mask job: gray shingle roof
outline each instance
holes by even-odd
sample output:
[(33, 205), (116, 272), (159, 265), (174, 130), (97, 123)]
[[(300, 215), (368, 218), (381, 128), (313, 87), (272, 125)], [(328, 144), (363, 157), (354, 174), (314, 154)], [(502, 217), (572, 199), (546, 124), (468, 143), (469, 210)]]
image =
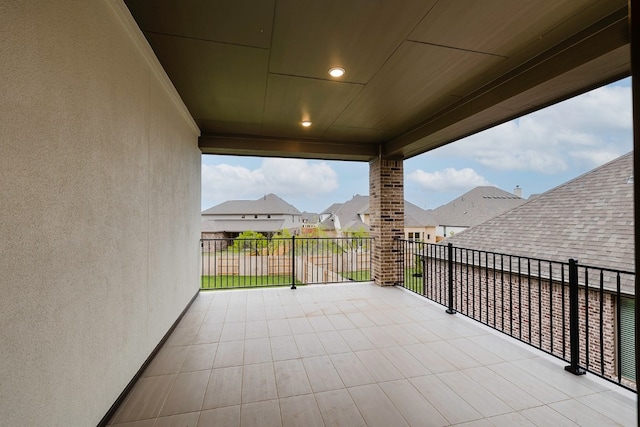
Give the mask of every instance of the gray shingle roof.
[[(335, 203), (328, 208), (323, 213), (334, 214), (323, 222), (323, 228), (327, 230), (334, 229), (334, 216), (339, 217), (341, 229), (348, 229), (357, 230), (361, 228), (369, 231), (369, 227), (361, 221), (359, 214), (364, 214), (369, 213), (369, 196), (355, 195), (352, 199), (344, 203)], [(418, 227), (430, 225), (434, 226), (437, 225), (436, 220), (432, 213), (421, 208), (405, 200), (404, 208), (405, 210), (405, 227)]]
[(233, 220), (217, 219), (219, 220), (203, 220), (201, 223), (201, 232), (219, 232), (240, 233), (249, 230), (251, 230), (262, 233), (269, 232), (277, 232), (281, 230), (284, 223), (284, 219), (259, 219)]
[(633, 175), (633, 153), (629, 153), (534, 198), (522, 205), (444, 240), (457, 246), (476, 249), (565, 262), (570, 258), (577, 259), (580, 264), (630, 271), (634, 271), (634, 242), (633, 181), (628, 179)]
[(482, 223), (491, 218), (523, 204), (526, 200), (493, 186), (479, 186), (448, 203), (433, 210), (433, 214), (438, 219), (439, 225), (469, 227)]
[(268, 194), (256, 200), (230, 200), (210, 208), (202, 212), (203, 215), (212, 214), (295, 214), (299, 215), (301, 211), (274, 194)]

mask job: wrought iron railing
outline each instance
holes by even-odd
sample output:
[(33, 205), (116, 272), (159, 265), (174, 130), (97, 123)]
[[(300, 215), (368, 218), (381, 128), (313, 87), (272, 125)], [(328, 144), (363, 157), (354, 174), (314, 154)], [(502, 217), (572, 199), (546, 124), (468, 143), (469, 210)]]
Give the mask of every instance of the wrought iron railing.
[(634, 291), (635, 272), (626, 271), (583, 265), (573, 259), (561, 262), (455, 247), (451, 245), (433, 244), (398, 239), (398, 284), (445, 306), (448, 313), (460, 313), (568, 362), (567, 370), (576, 374), (590, 372), (635, 391), (636, 387), (634, 331), (633, 319), (635, 307)]
[(312, 284), (370, 280), (371, 262), (370, 252), (372, 239), (364, 237), (322, 238), (303, 238), (294, 236), (289, 238), (234, 239), (230, 238), (208, 239), (201, 239), (201, 289), (235, 288), (290, 285), (294, 288), (301, 284)]

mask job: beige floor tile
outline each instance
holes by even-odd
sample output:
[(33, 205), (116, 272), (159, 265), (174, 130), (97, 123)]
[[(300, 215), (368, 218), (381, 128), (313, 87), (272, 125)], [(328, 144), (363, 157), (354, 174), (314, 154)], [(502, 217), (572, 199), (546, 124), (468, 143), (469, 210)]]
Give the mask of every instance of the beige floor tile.
[(321, 332), (332, 331), (337, 330), (332, 323), (331, 323), (326, 315), (321, 315), (317, 316), (307, 317), (315, 333), (316, 332)]
[(294, 318), (288, 318), (287, 320), (289, 324), (292, 334), (302, 334), (313, 333), (314, 331), (309, 320), (305, 317), (298, 317)]
[(452, 340), (448, 342), (459, 351), (461, 351), (484, 365), (504, 362), (504, 359), (495, 353), (481, 346), (467, 338), (461, 338), (459, 339)]
[(274, 306), (265, 307), (266, 319), (269, 320), (284, 319), (286, 318), (286, 314), (282, 306), (278, 305), (274, 305)]
[(329, 356), (341, 379), (345, 386), (348, 387), (374, 383), (375, 381), (355, 354), (351, 353), (344, 353)]
[(201, 370), (209, 370), (212, 368), (213, 362), (217, 348), (217, 342), (212, 344), (205, 344), (193, 345), (190, 347), (181, 369), (182, 372)]
[(315, 333), (313, 334), (307, 334), (295, 335), (294, 338), (301, 358), (302, 357), (310, 357), (322, 355), (326, 354), (325, 350), (320, 341)]
[(279, 319), (272, 319), (267, 321), (268, 328), (270, 337), (284, 336), (292, 334), (290, 326), (288, 320), (284, 318)]
[(242, 403), (242, 376), (243, 366), (212, 369), (203, 403), (203, 409), (213, 409), (227, 406), (238, 405)]
[(373, 344), (375, 348), (381, 348), (393, 346), (397, 346), (397, 342), (379, 326), (375, 326), (377, 327), (359, 329), (361, 333)]
[(199, 330), (194, 340), (193, 344), (198, 344), (215, 343), (219, 342), (220, 337), (222, 329), (222, 325), (203, 324)]
[(248, 308), (245, 318), (247, 322), (252, 321), (261, 321), (266, 323), (267, 318), (266, 317), (266, 312), (264, 307), (253, 307), (249, 309)]
[(339, 333), (338, 331), (328, 331), (324, 332), (317, 333), (317, 336), (325, 350), (326, 354), (335, 354), (348, 352), (352, 351), (347, 343)]
[(302, 318), (304, 317), (304, 313), (302, 309), (298, 303), (294, 303), (296, 305), (288, 304), (283, 307), (285, 312), (286, 319)]
[(374, 349), (375, 345), (369, 341), (366, 337), (360, 330), (356, 329), (350, 330), (343, 330), (339, 332), (343, 338), (348, 344), (352, 351), (358, 351)]
[(381, 382), (395, 380), (405, 378), (379, 350), (375, 349), (371, 350), (360, 351), (355, 353), (360, 361), (374, 379), (377, 382)]
[(243, 364), (244, 346), (244, 341), (228, 341), (224, 342), (219, 342), (213, 364), (213, 368), (217, 368), (233, 366), (239, 366)]
[(241, 427), (282, 427), (282, 422), (278, 400), (268, 400), (270, 401), (265, 401), (243, 404), (241, 408)]
[(513, 409), (517, 411), (542, 405), (542, 402), (525, 391), (510, 381), (507, 380), (490, 369), (483, 366), (464, 370), (463, 372), (477, 383), (481, 384), (489, 390)]
[(622, 425), (633, 425), (637, 420), (637, 416), (635, 408), (632, 406), (635, 402), (624, 399), (617, 399), (615, 395), (618, 394), (614, 391), (606, 391), (581, 397), (577, 399), (578, 401), (594, 410), (619, 423)]
[(203, 320), (203, 325), (222, 325), (226, 316), (226, 309), (215, 309), (211, 308), (206, 314)]
[(199, 324), (195, 326), (183, 327), (179, 327), (175, 328), (171, 335), (168, 339), (163, 348), (185, 346), (191, 345), (194, 341), (199, 331), (200, 327)]
[(434, 375), (419, 377), (408, 379), (414, 386), (438, 411), (442, 415), (452, 424), (463, 423), (483, 418), (481, 414)]
[(403, 348), (398, 346), (399, 347), (387, 347), (379, 350), (393, 365), (405, 378), (421, 376), (431, 374), (431, 372), (413, 356)]
[(314, 396), (311, 393), (306, 395), (289, 397), (280, 399), (279, 401), (282, 419), (282, 427), (324, 427), (324, 423), (319, 409)]
[(354, 329), (355, 325), (342, 313), (338, 314), (328, 315), (327, 318), (331, 323), (336, 330)]
[(392, 338), (395, 343), (399, 345), (407, 345), (421, 343), (414, 335), (409, 332), (409, 329), (414, 325), (388, 325), (380, 327), (382, 331)]
[(243, 369), (242, 388), (242, 403), (254, 402), (275, 399), (278, 397), (274, 370), (272, 363), (262, 363), (251, 365), (245, 365)]
[(224, 322), (227, 323), (241, 322), (245, 322), (246, 314), (246, 309), (239, 308), (237, 309), (231, 309), (227, 310), (227, 311)]
[(453, 365), (458, 369), (466, 369), (482, 365), (477, 360), (453, 346), (449, 342), (443, 341), (434, 342), (422, 344), (435, 353), (439, 355)]
[(418, 360), (432, 372), (437, 373), (452, 371), (456, 369), (454, 365), (440, 355), (429, 348), (426, 343), (422, 343), (404, 346), (404, 349), (409, 352), (412, 356)]
[(315, 393), (319, 392), (344, 388), (344, 385), (329, 356), (316, 356), (318, 357), (304, 358), (302, 359), (308, 379), (312, 389)]
[(162, 348), (144, 372), (143, 377), (172, 374), (180, 372), (180, 370), (189, 350), (189, 346), (184, 346), (180, 347), (166, 347)]
[[(582, 427), (595, 427), (621, 425), (612, 419), (607, 417), (599, 412), (573, 399), (562, 401), (549, 404), (548, 406), (565, 417)], [(630, 425), (634, 425), (635, 421), (634, 419)]]
[(232, 323), (224, 323), (222, 329), (220, 338), (220, 342), (227, 341), (232, 341), (243, 340), (245, 337), (245, 322), (234, 322)]
[(235, 406), (231, 406), (208, 410), (202, 411), (198, 421), (198, 427), (240, 427), (240, 412), (241, 406), (237, 405)]
[(336, 390), (318, 393), (315, 394), (315, 398), (323, 418), (326, 427), (366, 427), (366, 424), (350, 395), (345, 388), (340, 390)]
[(268, 338), (269, 334), (268, 327), (266, 321), (247, 321), (245, 324), (245, 339), (249, 340), (250, 339), (264, 338)]
[(504, 414), (488, 418), (487, 419), (491, 424), (497, 427), (512, 427), (516, 426), (529, 427), (536, 427), (536, 425), (526, 418), (521, 414), (517, 412), (511, 412), (513, 413)]
[(117, 416), (116, 422), (123, 422), (141, 420), (157, 417), (167, 396), (168, 395), (177, 375), (164, 375), (144, 378), (138, 380), (123, 406)]
[(156, 423), (156, 418), (153, 418), (149, 419), (137, 421), (126, 422), (113, 424), (108, 424), (108, 426), (121, 427), (154, 427), (155, 421)]
[(206, 310), (201, 310), (199, 311), (190, 309), (183, 317), (177, 327), (192, 327), (194, 326), (199, 327), (202, 323), (206, 314)]
[(155, 427), (197, 427), (200, 412), (192, 412), (190, 413), (186, 413), (158, 418), (154, 426)]
[(413, 427), (420, 427), (426, 424), (433, 427), (438, 426), (445, 426), (449, 424), (447, 420), (435, 409), (413, 385), (407, 379), (393, 381), (380, 383), (378, 384), (400, 412), (407, 422)]
[(488, 389), (473, 380), (460, 371), (455, 371), (438, 374), (435, 375), (458, 395), (485, 417), (489, 417), (508, 413), (514, 411), (511, 407), (497, 397)]
[(346, 313), (345, 316), (353, 323), (355, 327), (359, 328), (374, 327), (375, 325), (366, 315), (359, 311), (355, 312)]
[(542, 402), (547, 404), (568, 399), (568, 395), (537, 378), (536, 373), (528, 370), (524, 370), (510, 362), (490, 365), (487, 367), (510, 382), (511, 381), (518, 387)]
[(276, 337), (270, 338), (271, 352), (273, 361), (285, 360), (292, 359), (296, 359), (300, 357), (300, 354), (297, 347), (296, 342), (293, 336), (282, 336), (280, 337)]
[(386, 427), (393, 426), (395, 427), (408, 426), (408, 424), (392, 402), (377, 384), (372, 384), (349, 388), (348, 390), (353, 400), (369, 427), (377, 427), (375, 426)]
[(201, 410), (203, 401), (209, 380), (211, 371), (195, 371), (178, 374), (160, 412), (160, 416), (173, 415)]
[(246, 365), (258, 363), (272, 362), (270, 341), (269, 338), (260, 338), (258, 339), (248, 339), (244, 341), (244, 364)]
[(275, 374), (276, 383), (278, 395), (279, 398), (308, 394), (312, 392), (303, 363), (300, 359), (292, 359), (294, 360), (279, 361), (273, 363)]
[(558, 427), (577, 427), (578, 425), (572, 421), (546, 405), (535, 407), (520, 411), (520, 414), (535, 425), (539, 427), (545, 427), (549, 426)]

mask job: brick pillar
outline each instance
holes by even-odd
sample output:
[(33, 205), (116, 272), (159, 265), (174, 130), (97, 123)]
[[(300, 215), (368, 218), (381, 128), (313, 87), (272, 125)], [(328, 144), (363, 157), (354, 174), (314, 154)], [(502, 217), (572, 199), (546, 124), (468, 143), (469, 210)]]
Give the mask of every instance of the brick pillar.
[(374, 241), (372, 252), (372, 269), (371, 276), (373, 281), (380, 286), (389, 286), (403, 280), (399, 275), (396, 248), (396, 238), (404, 237), (404, 202), (403, 179), (403, 160), (374, 159), (370, 163), (369, 177), (370, 185), (370, 231)]

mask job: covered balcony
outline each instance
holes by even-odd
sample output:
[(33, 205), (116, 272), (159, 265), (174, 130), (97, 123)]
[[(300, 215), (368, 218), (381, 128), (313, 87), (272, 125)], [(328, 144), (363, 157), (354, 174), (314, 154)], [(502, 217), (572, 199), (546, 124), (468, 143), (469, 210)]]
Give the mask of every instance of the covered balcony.
[[(210, 424), (310, 423), (375, 425), (489, 423), (634, 424), (634, 399), (590, 376), (557, 375), (554, 361), (511, 342), (394, 286), (398, 281), (396, 241), (403, 236), (403, 160), (638, 72), (638, 14), (629, 12), (638, 2), (621, 0), (510, 1), (416, 0), (401, 2), (288, 0), (194, 1), (102, 0), (87, 2), (62, 0), (6, 2), (0, 7), (2, 95), (0, 137), (0, 278), (0, 424), (38, 426)], [(200, 293), (200, 187), (202, 154), (291, 157), (368, 162), (370, 169), (371, 284)], [(329, 74), (329, 68), (342, 68), (343, 76)], [(639, 86), (633, 78), (636, 108)]]

